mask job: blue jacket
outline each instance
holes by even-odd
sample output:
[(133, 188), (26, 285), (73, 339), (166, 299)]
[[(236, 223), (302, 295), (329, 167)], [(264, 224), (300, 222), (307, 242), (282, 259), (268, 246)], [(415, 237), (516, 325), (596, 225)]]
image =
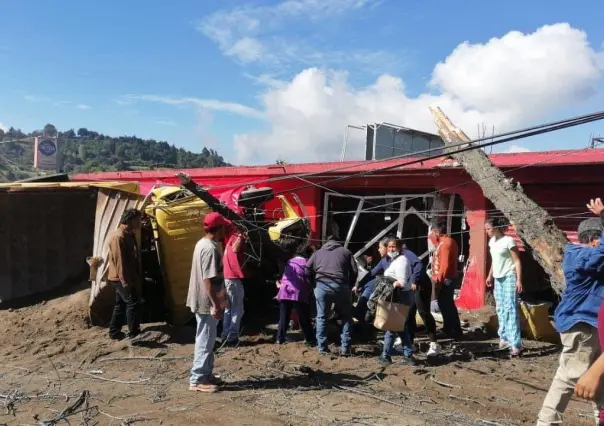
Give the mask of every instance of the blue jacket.
[(567, 332), (575, 325), (582, 322), (597, 328), (597, 317), (602, 300), (604, 285), (604, 236), (602, 236), (598, 247), (590, 247), (582, 245), (566, 244), (562, 266), (566, 282), (566, 286), (560, 303), (555, 311), (554, 318), (556, 329), (561, 333)]
[[(410, 264), (412, 271), (411, 282), (420, 285), (423, 276), (423, 262), (419, 259), (417, 255), (410, 250), (405, 248), (406, 249), (402, 249), (401, 253), (406, 256)], [(390, 262), (390, 258), (386, 256), (366, 275), (363, 278), (359, 283), (359, 287), (363, 288), (367, 283), (378, 276), (383, 274), (387, 268)]]

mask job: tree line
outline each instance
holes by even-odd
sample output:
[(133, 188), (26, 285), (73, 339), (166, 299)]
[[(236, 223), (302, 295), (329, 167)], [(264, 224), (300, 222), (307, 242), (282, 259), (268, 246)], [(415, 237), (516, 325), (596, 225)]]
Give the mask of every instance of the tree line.
[(5, 131), (0, 128), (0, 180), (10, 181), (28, 178), (40, 173), (33, 168), (34, 152), (33, 136), (58, 136), (62, 171), (68, 173), (88, 173), (110, 171), (147, 170), (170, 168), (197, 168), (222, 167), (230, 165), (214, 150), (203, 148), (200, 154), (176, 147), (166, 142), (152, 139), (142, 139), (135, 136), (126, 136), (112, 137), (86, 128), (72, 129), (65, 131), (58, 131), (54, 125), (48, 123), (43, 129), (27, 133), (12, 127)]

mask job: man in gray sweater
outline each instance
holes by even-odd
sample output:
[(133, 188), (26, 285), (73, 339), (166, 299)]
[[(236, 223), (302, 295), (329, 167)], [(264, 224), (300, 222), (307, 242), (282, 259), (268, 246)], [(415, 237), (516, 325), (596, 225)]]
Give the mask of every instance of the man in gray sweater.
[(358, 268), (352, 253), (338, 241), (336, 236), (331, 235), (323, 246), (312, 255), (306, 266), (309, 279), (315, 286), (314, 292), (316, 300), (317, 313), (316, 324), (316, 334), (319, 352), (324, 355), (329, 352), (326, 333), (326, 322), (331, 306), (335, 303), (335, 309), (343, 323), (341, 335), (341, 355), (346, 356), (351, 354), (350, 345), (352, 322), (352, 303), (351, 288), (357, 282)]

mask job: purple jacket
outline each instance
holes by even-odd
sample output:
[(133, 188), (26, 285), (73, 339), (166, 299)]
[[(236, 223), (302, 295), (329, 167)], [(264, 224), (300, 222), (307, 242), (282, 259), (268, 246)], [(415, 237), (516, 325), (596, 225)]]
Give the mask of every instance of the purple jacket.
[(294, 257), (286, 264), (281, 282), (281, 286), (278, 293), (278, 300), (288, 300), (306, 303), (310, 303), (310, 284), (306, 272), (306, 268), (307, 260), (302, 257)]

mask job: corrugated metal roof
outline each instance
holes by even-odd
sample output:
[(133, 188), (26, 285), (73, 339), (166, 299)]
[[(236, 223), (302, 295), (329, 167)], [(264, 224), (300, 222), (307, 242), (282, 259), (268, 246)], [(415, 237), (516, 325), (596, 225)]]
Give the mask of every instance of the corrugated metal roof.
[[(194, 170), (196, 177), (202, 178), (206, 177), (269, 176), (274, 176), (303, 173), (338, 174), (346, 174), (367, 171), (377, 168), (392, 166), (404, 162), (414, 160), (414, 158), (406, 158), (383, 161), (363, 161), (331, 162), (252, 166), (189, 169), (190, 172)], [(598, 164), (604, 164), (604, 149), (593, 149), (589, 150), (569, 150), (500, 154), (492, 154), (488, 156), (496, 167), (508, 168), (532, 165), (540, 167), (547, 167), (567, 165)], [(92, 181), (105, 179), (110, 180), (164, 179), (175, 176), (176, 170), (164, 170), (116, 172), (109, 172), (94, 174), (81, 174), (73, 176), (74, 180)], [(435, 159), (403, 167), (407, 170), (417, 170), (450, 167), (443, 159)], [(394, 169), (390, 172), (400, 170), (401, 169)], [(345, 170), (332, 170), (345, 168)]]
[(22, 182), (0, 183), (0, 191), (4, 191), (9, 192), (13, 191), (34, 190), (74, 189), (103, 188), (111, 188), (132, 193), (139, 193), (140, 188), (138, 182), (127, 182), (105, 181), (92, 182), (71, 181), (67, 182)]

